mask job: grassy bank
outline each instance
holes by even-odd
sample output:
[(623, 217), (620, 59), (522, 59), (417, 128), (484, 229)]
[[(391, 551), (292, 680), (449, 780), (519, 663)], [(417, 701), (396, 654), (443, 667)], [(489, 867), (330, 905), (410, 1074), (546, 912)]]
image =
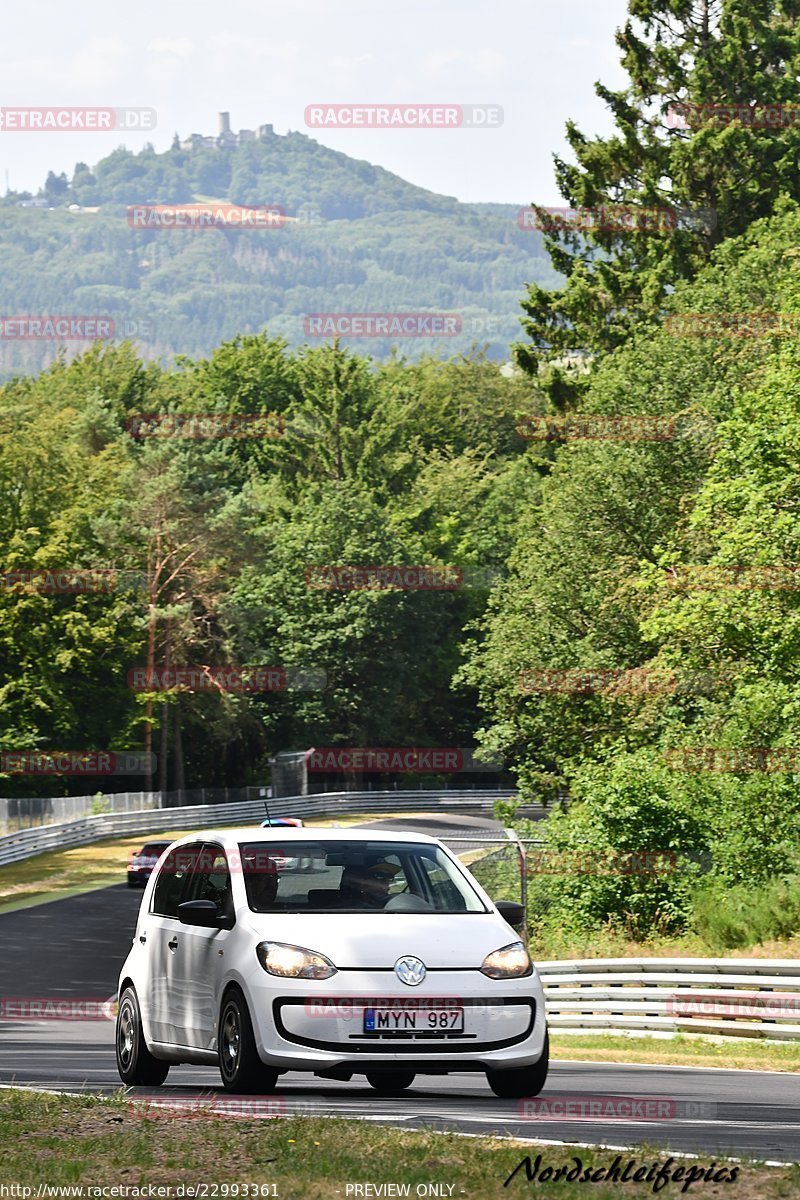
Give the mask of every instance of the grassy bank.
[[(504, 1183), (527, 1154), (539, 1170), (575, 1167), (575, 1157), (580, 1158), (581, 1170), (598, 1171), (614, 1163), (615, 1153), (443, 1134), (402, 1132), (373, 1124), (303, 1117), (263, 1120), (227, 1117), (155, 1115), (153, 1108), (134, 1107), (121, 1098), (103, 1102), (88, 1098), (44, 1096), (18, 1091), (0, 1091), (0, 1157), (3, 1163), (3, 1183), (31, 1187), (34, 1197), (38, 1184), (140, 1187), (171, 1187), (207, 1184), (207, 1197), (247, 1196), (276, 1195), (282, 1200), (317, 1200), (358, 1195), (353, 1185), (407, 1184), (410, 1196), (427, 1194), (416, 1189), (438, 1184), (437, 1196), (494, 1198), (546, 1194), (572, 1200), (588, 1195), (582, 1183), (527, 1181), (524, 1167), (504, 1188)], [(725, 1175), (716, 1182), (697, 1180), (689, 1194), (703, 1196), (732, 1195), (738, 1200), (771, 1200), (780, 1197), (800, 1197), (800, 1169), (740, 1165), (733, 1184), (726, 1182), (735, 1165), (720, 1158), (676, 1159), (651, 1147), (620, 1154), (622, 1170), (633, 1159), (635, 1169), (668, 1163), (670, 1171), (714, 1168)], [(604, 1183), (598, 1180), (589, 1190), (595, 1200), (653, 1195), (653, 1182)], [(683, 1176), (658, 1191), (664, 1198), (681, 1194)], [(403, 1192), (382, 1190), (359, 1195), (399, 1195)]]
[(583, 935), (564, 931), (548, 930), (546, 934), (537, 932), (535, 926), (529, 943), (532, 954), (537, 960), (648, 957), (766, 958), (785, 959), (797, 959), (800, 955), (800, 935), (771, 939), (738, 948), (722, 948), (697, 934), (669, 937), (655, 937), (642, 941), (632, 938), (623, 932), (608, 928), (601, 928)]
[(170, 839), (182, 836), (182, 831), (163, 832), (154, 829), (151, 834), (118, 838), (66, 850), (45, 853), (0, 868), (0, 910), (21, 901), (36, 900), (109, 886), (126, 882), (126, 864), (129, 855), (141, 848), (146, 839)]
[(719, 1040), (679, 1035), (669, 1039), (586, 1034), (566, 1035), (551, 1032), (551, 1058), (612, 1063), (643, 1063), (657, 1065), (684, 1065), (688, 1067), (711, 1067), (800, 1073), (800, 1045), (793, 1043), (777, 1043), (756, 1039), (750, 1040), (742, 1038)]

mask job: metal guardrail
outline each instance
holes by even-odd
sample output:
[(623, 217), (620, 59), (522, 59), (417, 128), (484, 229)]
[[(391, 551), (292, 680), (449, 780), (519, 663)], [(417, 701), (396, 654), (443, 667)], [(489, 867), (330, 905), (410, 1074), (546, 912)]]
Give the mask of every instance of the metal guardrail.
[[(122, 835), (148, 834), (170, 830), (211, 828), (226, 825), (258, 823), (266, 816), (263, 799), (225, 804), (204, 805), (121, 813), (101, 814), (70, 821), (18, 831), (0, 838), (0, 867), (49, 851), (68, 849)], [(492, 813), (495, 801), (513, 794), (507, 790), (428, 792), (414, 791), (326, 793), (269, 800), (270, 816), (314, 817), (398, 810), (427, 812), (439, 808), (451, 812)]]
[(688, 1033), (785, 1041), (800, 1038), (800, 960), (743, 959), (633, 958), (536, 962), (545, 991), (549, 1026), (560, 1033), (630, 1033), (634, 1031), (663, 1034)]

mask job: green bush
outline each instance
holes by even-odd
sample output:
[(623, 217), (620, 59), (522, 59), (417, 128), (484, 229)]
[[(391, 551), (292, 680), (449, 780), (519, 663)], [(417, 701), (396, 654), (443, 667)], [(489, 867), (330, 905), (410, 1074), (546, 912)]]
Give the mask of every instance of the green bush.
[[(535, 854), (529, 866), (529, 909), (533, 920), (582, 932), (608, 925), (616, 926), (637, 940), (680, 933), (691, 927), (693, 893), (701, 867), (683, 856), (709, 854), (710, 829), (697, 815), (691, 787), (683, 780), (680, 785), (655, 754), (645, 750), (602, 764), (589, 764), (576, 773), (572, 787), (574, 801), (567, 812), (555, 812), (537, 830), (546, 835), (547, 849), (539, 871)], [(663, 869), (670, 859), (659, 860), (657, 870), (620, 871), (619, 857), (669, 851), (675, 855), (674, 869)]]
[(694, 925), (698, 933), (712, 946), (725, 950), (746, 948), (773, 938), (789, 937), (800, 931), (800, 875), (771, 880), (759, 886), (749, 885), (730, 886), (724, 880), (716, 879), (700, 886), (694, 896)]

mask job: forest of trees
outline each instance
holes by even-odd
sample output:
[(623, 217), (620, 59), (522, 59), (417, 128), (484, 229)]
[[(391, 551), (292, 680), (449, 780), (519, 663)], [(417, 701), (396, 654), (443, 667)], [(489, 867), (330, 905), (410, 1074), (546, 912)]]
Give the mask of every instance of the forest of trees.
[[(336, 344), (297, 348), (266, 334), (243, 334), (222, 343), (206, 358), (183, 358), (170, 367), (145, 360), (133, 346), (95, 347), (34, 377), (15, 377), (0, 390), (0, 536), (6, 570), (112, 567), (142, 576), (145, 584), (100, 595), (51, 595), (17, 585), (0, 592), (1, 740), (8, 746), (144, 747), (164, 737), (169, 783), (250, 783), (274, 750), (318, 746), (478, 745), (504, 759), (525, 798), (553, 805), (545, 834), (555, 851), (673, 852), (682, 869), (660, 875), (548, 874), (530, 884), (543, 935), (615, 927), (638, 939), (696, 931), (723, 948), (790, 934), (800, 928), (800, 507), (800, 125), (761, 129), (738, 121), (668, 130), (662, 117), (669, 103), (732, 100), (749, 104), (790, 102), (800, 60), (800, 1), (631, 0), (636, 20), (617, 34), (632, 86), (607, 98), (618, 126), (612, 137), (591, 141), (570, 127), (577, 166), (556, 165), (566, 202), (712, 206), (715, 230), (680, 230), (660, 243), (637, 233), (547, 235), (564, 288), (545, 292), (531, 279), (515, 372), (481, 354), (378, 362)], [(251, 663), (324, 671), (325, 688), (256, 695), (130, 691), (126, 673), (149, 657), (156, 665)], [(369, 564), (473, 567), (470, 586), (444, 591), (314, 589), (307, 581), (308, 566)], [(270, 439), (137, 439), (127, 429), (136, 413), (280, 413), (286, 430)], [(586, 418), (668, 417), (669, 434), (656, 442), (623, 435), (530, 437), (534, 415), (587, 429)], [(21, 794), (44, 786), (14, 778), (3, 785)], [(571, 673), (584, 681), (572, 688), (541, 683)]]
[[(475, 688), (453, 685), (462, 628), (481, 613), (493, 578), (502, 578), (519, 509), (537, 483), (513, 418), (530, 407), (531, 385), (521, 377), (507, 378), (488, 360), (371, 366), (367, 361), (330, 346), (292, 353), (279, 341), (251, 335), (223, 345), (208, 360), (188, 361), (170, 373), (138, 359), (131, 347), (96, 348), (68, 364), (58, 364), (35, 379), (17, 379), (0, 390), (2, 550), (9, 583), (0, 591), (3, 743), (9, 746), (144, 747), (151, 698), (127, 688), (127, 673), (147, 663), (148, 638), (154, 630), (156, 664), (259, 664), (325, 672), (327, 687), (257, 695), (170, 695), (170, 711), (156, 704), (154, 723), (179, 713), (184, 768), (167, 780), (192, 786), (264, 782), (270, 752), (313, 745), (469, 745), (473, 742)], [(308, 585), (306, 568), (331, 564), (453, 566), (465, 569), (465, 586), (450, 590), (330, 590)], [(286, 428), (280, 437), (210, 439), (137, 437), (127, 430), (134, 415), (164, 412), (279, 414)], [(109, 591), (57, 595), (13, 573), (69, 568), (114, 568), (120, 575)], [(13, 785), (41, 792), (53, 784), (19, 779)]]

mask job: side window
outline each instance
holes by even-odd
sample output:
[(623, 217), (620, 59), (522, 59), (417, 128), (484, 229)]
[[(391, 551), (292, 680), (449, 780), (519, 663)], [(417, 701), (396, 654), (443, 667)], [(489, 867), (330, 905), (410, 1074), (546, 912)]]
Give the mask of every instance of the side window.
[(234, 914), (231, 880), (229, 866), (224, 850), (217, 845), (205, 844), (202, 849), (194, 883), (186, 898), (194, 900), (209, 900), (216, 904), (221, 914), (230, 919)]
[(173, 849), (162, 864), (156, 881), (150, 908), (151, 913), (177, 919), (178, 904), (189, 897), (189, 890), (196, 876), (197, 861), (202, 848), (199, 843)]
[(454, 911), (466, 911), (466, 902), (448, 876), (446, 870), (433, 859), (423, 855), (418, 858), (426, 877), (426, 885), (427, 897), (437, 910)]

